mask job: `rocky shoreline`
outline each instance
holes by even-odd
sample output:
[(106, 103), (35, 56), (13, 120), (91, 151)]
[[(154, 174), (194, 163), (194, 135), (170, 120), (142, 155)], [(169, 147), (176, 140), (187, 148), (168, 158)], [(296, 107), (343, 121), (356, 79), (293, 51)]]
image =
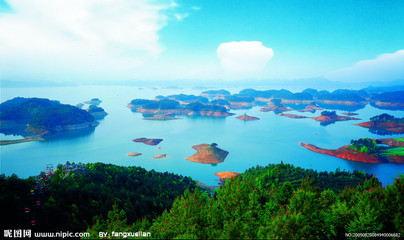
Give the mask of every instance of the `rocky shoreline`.
[(87, 128), (91, 128), (95, 127), (99, 125), (99, 122), (94, 120), (95, 121), (89, 122), (75, 124), (65, 125), (57, 125), (57, 126), (50, 129), (35, 128), (27, 124), (27, 127), (25, 131), (28, 132), (43, 135), (47, 135), (52, 133), (53, 132), (69, 131), (86, 129)]
[(301, 143), (300, 145), (312, 151), (323, 154), (329, 155), (348, 160), (353, 161), (372, 163), (382, 163), (387, 162), (375, 156), (360, 152), (348, 149), (348, 146), (344, 146), (340, 148), (335, 150), (325, 149), (320, 148), (312, 144), (305, 143)]
[[(344, 146), (335, 150), (327, 149), (323, 149), (316, 146), (312, 144), (305, 143), (301, 143), (301, 147), (302, 146), (312, 151), (323, 154), (329, 155), (348, 160), (353, 161), (363, 162), (370, 163), (399, 163), (404, 164), (404, 156), (398, 155), (382, 154), (374, 155), (361, 152), (350, 149), (349, 146)], [(402, 143), (393, 139), (376, 139), (375, 142), (388, 145), (392, 147), (400, 147), (404, 146), (404, 143)]]
[(369, 122), (364, 122), (356, 124), (355, 125), (371, 129), (381, 129), (392, 132), (400, 133), (404, 133), (404, 124), (395, 123), (389, 122), (379, 122), (367, 121)]

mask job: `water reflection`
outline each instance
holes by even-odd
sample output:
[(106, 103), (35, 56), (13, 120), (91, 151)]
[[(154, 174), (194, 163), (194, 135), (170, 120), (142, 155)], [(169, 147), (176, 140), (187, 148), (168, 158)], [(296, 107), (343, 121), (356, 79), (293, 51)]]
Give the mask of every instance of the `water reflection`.
[(399, 133), (390, 131), (380, 128), (369, 128), (369, 132), (374, 134), (381, 135), (394, 135)]

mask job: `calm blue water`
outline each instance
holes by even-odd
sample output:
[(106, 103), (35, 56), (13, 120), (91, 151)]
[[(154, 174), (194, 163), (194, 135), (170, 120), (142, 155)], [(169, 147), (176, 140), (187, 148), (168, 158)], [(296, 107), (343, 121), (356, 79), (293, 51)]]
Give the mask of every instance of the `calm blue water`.
[[(100, 105), (108, 114), (94, 131), (72, 132), (56, 136), (46, 142), (32, 142), (2, 146), (0, 148), (1, 163), (0, 172), (10, 176), (13, 172), (22, 178), (34, 175), (45, 168), (46, 164), (55, 164), (69, 162), (101, 162), (127, 166), (141, 166), (149, 170), (174, 172), (213, 185), (217, 184), (217, 178), (214, 173), (224, 171), (242, 172), (253, 166), (284, 162), (305, 168), (333, 171), (337, 168), (351, 170), (358, 169), (375, 175), (385, 184), (392, 182), (392, 177), (396, 177), (398, 172), (404, 173), (404, 165), (396, 164), (377, 164), (354, 162), (312, 152), (300, 146), (300, 142), (312, 143), (320, 147), (334, 149), (347, 144), (353, 139), (368, 137), (372, 138), (397, 137), (401, 135), (379, 136), (371, 133), (366, 129), (353, 125), (362, 121), (339, 122), (324, 127), (312, 119), (292, 119), (279, 116), (271, 112), (260, 112), (258, 107), (247, 110), (232, 110), (235, 116), (224, 118), (198, 117), (184, 117), (178, 120), (166, 121), (154, 121), (142, 120), (141, 114), (131, 112), (126, 106), (133, 98), (153, 98), (157, 95), (184, 94), (200, 94), (201, 90), (182, 89), (178, 90), (164, 89), (155, 90), (146, 88), (115, 86), (35, 88), (1, 88), (1, 103), (16, 96), (29, 97), (40, 97), (59, 100), (63, 103), (73, 105), (97, 97), (103, 101)], [(196, 152), (191, 147), (196, 144), (217, 142), (219, 147), (230, 152), (224, 163), (215, 166), (191, 162), (184, 159)], [(367, 120), (372, 116), (386, 112), (397, 117), (404, 117), (404, 111), (389, 111), (377, 109), (367, 105), (367, 107), (358, 111), (358, 117)], [(133, 142), (132, 139), (141, 137), (165, 139), (157, 147)], [(234, 117), (245, 113), (258, 117), (262, 120), (245, 122)], [(151, 157), (165, 152), (169, 158), (155, 160)], [(129, 152), (139, 152), (144, 154), (137, 157), (127, 157)], [(1, 139), (12, 139), (16, 137), (0, 135)], [(319, 116), (319, 111), (315, 114), (303, 113), (307, 116)], [(227, 89), (237, 94), (240, 89)]]

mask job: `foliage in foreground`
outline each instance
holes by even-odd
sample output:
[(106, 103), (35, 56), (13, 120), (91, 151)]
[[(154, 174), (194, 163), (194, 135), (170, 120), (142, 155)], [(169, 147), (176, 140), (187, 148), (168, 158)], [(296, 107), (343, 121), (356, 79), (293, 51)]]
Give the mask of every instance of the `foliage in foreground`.
[[(152, 238), (165, 239), (237, 239), (241, 238), (258, 239), (280, 238), (293, 239), (345, 239), (345, 233), (354, 232), (378, 232), (403, 233), (404, 229), (403, 213), (404, 202), (402, 174), (396, 179), (393, 185), (382, 187), (380, 182), (376, 178), (367, 176), (362, 172), (349, 173), (344, 171), (338, 171), (329, 173), (306, 170), (286, 164), (281, 164), (254, 168), (239, 176), (230, 180), (213, 195), (209, 197), (206, 193), (185, 191), (183, 195), (175, 199), (171, 209), (166, 211), (151, 223), (143, 219), (131, 225), (125, 224), (127, 214), (117, 209), (111, 211), (109, 217), (101, 223), (87, 229), (95, 237), (99, 231), (124, 231), (129, 232), (150, 231)], [(341, 188), (341, 182), (352, 186)], [(362, 182), (353, 187), (354, 182)]]
[[(30, 222), (33, 218), (28, 218), (24, 211), (25, 206), (32, 208), (30, 213), (37, 223), (34, 230), (51, 231), (83, 231), (90, 225), (96, 224), (97, 220), (105, 218), (114, 205), (128, 214), (127, 224), (130, 224), (141, 218), (153, 219), (162, 213), (166, 208), (170, 208), (175, 198), (181, 194), (188, 188), (193, 190), (196, 184), (189, 178), (166, 172), (162, 173), (153, 170), (148, 171), (140, 167), (122, 167), (110, 164), (95, 163), (86, 165), (84, 172), (68, 172), (59, 166), (51, 179), (49, 186), (44, 187), (41, 194), (30, 195), (30, 190), (35, 186), (33, 178), (21, 179), (15, 176), (6, 178), (3, 174), (0, 179), (0, 205), (9, 209), (3, 217), (5, 224), (1, 227), (19, 228), (31, 228)], [(41, 202), (39, 207), (35, 203), (39, 198)]]
[[(403, 174), (396, 178), (394, 184), (383, 187), (377, 179), (357, 170), (351, 173), (345, 171), (321, 172), (294, 167), (288, 164), (281, 164), (251, 168), (239, 176), (229, 180), (210, 197), (206, 192), (193, 191), (194, 183), (191, 179), (172, 174), (147, 171), (139, 167), (121, 167), (108, 164), (95, 163), (86, 165), (85, 173), (73, 172), (67, 173), (59, 167), (41, 198), (42, 203), (36, 212), (37, 225), (32, 229), (42, 231), (55, 231), (59, 230), (86, 231), (92, 234), (91, 238), (97, 238), (99, 232), (150, 232), (152, 238), (165, 239), (231, 239), (238, 238), (265, 239), (270, 238), (303, 239), (345, 239), (345, 233), (353, 232), (382, 233), (404, 233), (404, 189)], [(21, 215), (29, 195), (29, 190), (33, 183), (33, 178), (23, 180), (13, 176), (7, 178), (3, 175), (0, 179), (1, 206), (14, 216), (2, 215), (2, 227), (17, 228), (33, 228), (20, 224), (26, 220)]]

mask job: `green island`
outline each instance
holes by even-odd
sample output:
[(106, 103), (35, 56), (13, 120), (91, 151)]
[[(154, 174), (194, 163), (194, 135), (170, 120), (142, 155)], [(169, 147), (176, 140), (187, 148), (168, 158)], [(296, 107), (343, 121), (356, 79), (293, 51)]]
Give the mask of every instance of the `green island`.
[[(388, 232), (403, 233), (404, 189), (403, 175), (396, 176), (394, 184), (383, 187), (377, 179), (360, 171), (348, 172), (338, 169), (334, 172), (320, 172), (293, 166), (289, 164), (271, 164), (265, 167), (258, 166), (248, 169), (243, 173), (226, 181), (225, 185), (209, 192), (199, 190), (191, 178), (165, 172), (147, 171), (140, 167), (122, 167), (101, 163), (87, 164), (82, 168), (66, 170), (69, 163), (64, 166), (60, 165), (52, 176), (46, 180), (40, 180), (46, 186), (42, 188), (40, 205), (35, 204), (30, 192), (38, 193), (34, 177), (21, 179), (14, 175), (7, 177), (0, 175), (0, 207), (7, 220), (2, 227), (12, 227), (31, 228), (35, 231), (87, 231), (92, 235), (88, 238), (99, 238), (98, 232), (116, 231), (125, 232), (150, 232), (150, 238), (161, 239), (225, 239), (312, 238), (317, 235), (327, 239), (346, 239), (345, 232), (384, 233)], [(30, 226), (31, 216), (36, 220), (36, 226)], [(30, 212), (26, 214), (24, 208), (29, 208)]]
[(86, 111), (92, 115), (92, 116), (96, 118), (100, 118), (104, 117), (109, 114), (107, 113), (106, 113), (104, 109), (95, 105), (90, 105)]
[[(3, 102), (0, 106), (0, 120), (7, 127), (14, 128), (18, 125), (24, 127), (26, 132), (37, 134), (48, 134), (59, 131), (66, 130), (71, 130), (87, 128), (96, 126), (99, 124), (90, 113), (77, 107), (65, 104), (62, 104), (58, 101), (53, 101), (48, 99), (36, 98), (26, 98), (19, 97)], [(3, 125), (0, 130), (3, 128)]]

